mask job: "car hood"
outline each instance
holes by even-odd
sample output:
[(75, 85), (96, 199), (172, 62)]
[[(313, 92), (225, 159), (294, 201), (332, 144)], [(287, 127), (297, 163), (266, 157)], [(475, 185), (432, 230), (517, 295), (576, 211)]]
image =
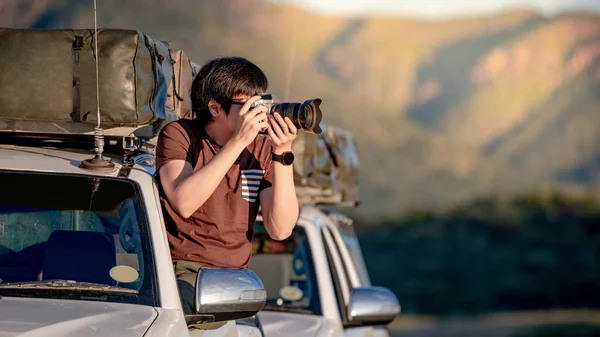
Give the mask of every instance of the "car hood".
[(286, 336), (317, 336), (319, 331), (326, 322), (325, 318), (322, 316), (303, 314), (282, 312), (268, 311), (263, 310), (258, 313), (258, 317), (262, 326), (265, 336), (265, 337)]
[(31, 337), (60, 336), (65, 337), (84, 336), (142, 336), (157, 316), (157, 312), (151, 307), (138, 305), (87, 301), (20, 298), (2, 297), (0, 301), (0, 337)]

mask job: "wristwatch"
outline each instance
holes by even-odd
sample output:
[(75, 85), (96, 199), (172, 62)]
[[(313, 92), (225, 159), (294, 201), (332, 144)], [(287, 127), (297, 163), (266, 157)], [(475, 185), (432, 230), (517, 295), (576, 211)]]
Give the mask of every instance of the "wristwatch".
[(274, 153), (271, 154), (271, 158), (273, 161), (277, 161), (282, 163), (282, 164), (287, 166), (292, 164), (294, 161), (294, 157), (295, 159), (293, 152), (289, 151), (285, 151), (287, 152), (283, 152), (280, 156)]

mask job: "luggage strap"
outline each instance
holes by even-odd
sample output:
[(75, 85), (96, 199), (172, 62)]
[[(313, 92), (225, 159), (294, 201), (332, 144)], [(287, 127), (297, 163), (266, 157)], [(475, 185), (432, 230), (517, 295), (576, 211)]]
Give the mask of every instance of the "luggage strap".
[(83, 36), (75, 36), (75, 39), (72, 44), (73, 66), (73, 108), (71, 116), (73, 122), (82, 122), (81, 109), (80, 79), (79, 64), (80, 56), (80, 52), (83, 48)]
[[(178, 88), (179, 83), (176, 83), (175, 69), (173, 69), (172, 76), (172, 83), (174, 95), (179, 101), (184, 101), (184, 99), (180, 97), (180, 96), (177, 91), (177, 86)], [(177, 62), (172, 58), (171, 53), (171, 49), (169, 49), (169, 56), (170, 62), (172, 66), (176, 64)], [(179, 69), (177, 69), (181, 75), (181, 70), (183, 67), (180, 63), (179, 65)]]

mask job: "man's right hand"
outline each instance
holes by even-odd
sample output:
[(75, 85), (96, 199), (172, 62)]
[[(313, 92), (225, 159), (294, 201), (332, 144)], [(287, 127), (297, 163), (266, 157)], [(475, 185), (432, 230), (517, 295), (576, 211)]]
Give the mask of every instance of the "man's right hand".
[(238, 141), (246, 147), (254, 141), (260, 131), (268, 127), (268, 121), (266, 113), (268, 109), (262, 105), (252, 108), (252, 104), (256, 101), (260, 99), (260, 96), (253, 96), (244, 103), (239, 113), (240, 114), (235, 132), (232, 138)]

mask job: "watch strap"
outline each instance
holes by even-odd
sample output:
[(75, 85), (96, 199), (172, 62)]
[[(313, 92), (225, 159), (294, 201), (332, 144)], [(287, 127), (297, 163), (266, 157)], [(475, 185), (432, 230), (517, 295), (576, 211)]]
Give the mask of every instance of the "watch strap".
[(283, 154), (279, 155), (275, 154), (276, 153), (271, 153), (271, 159), (275, 161), (282, 162), (283, 162)]
[[(283, 152), (280, 156), (272, 152), (271, 155), (271, 159), (274, 161), (280, 162), (284, 165), (291, 165), (294, 161), (294, 157), (293, 152), (289, 151), (285, 151), (287, 152)], [(288, 158), (288, 162), (286, 162), (286, 155)]]

